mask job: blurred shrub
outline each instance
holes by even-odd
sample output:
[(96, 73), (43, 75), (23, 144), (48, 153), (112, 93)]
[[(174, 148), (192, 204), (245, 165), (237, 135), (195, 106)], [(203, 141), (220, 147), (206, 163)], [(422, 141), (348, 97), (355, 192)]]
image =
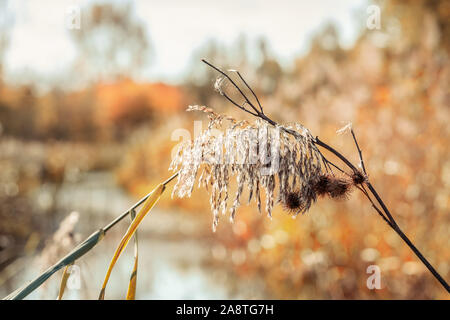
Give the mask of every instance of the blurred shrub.
[[(332, 26), (326, 26), (312, 41), (311, 51), (304, 57), (297, 59), (294, 70), (279, 78), (276, 86), (264, 80), (264, 75), (250, 82), (257, 93), (271, 93), (260, 97), (267, 113), (278, 121), (288, 122), (294, 119), (309, 127), (313, 133), (335, 146), (356, 163), (357, 154), (350, 137), (335, 135), (339, 126), (349, 121), (353, 123), (363, 149), (371, 179), (404, 229), (446, 279), (450, 276), (448, 239), (450, 235), (448, 214), (450, 206), (449, 163), (448, 143), (450, 139), (448, 99), (448, 84), (450, 80), (450, 64), (447, 40), (448, 20), (443, 19), (449, 7), (443, 1), (417, 2), (410, 6), (401, 1), (392, 1), (383, 6), (383, 31), (364, 31), (353, 48), (346, 50), (339, 47), (337, 35)], [(447, 298), (444, 291), (401, 240), (388, 229), (366, 201), (356, 194), (348, 201), (340, 203), (323, 200), (307, 215), (293, 221), (278, 207), (272, 221), (258, 215), (253, 207), (240, 208), (234, 225), (221, 224), (211, 241), (215, 242), (211, 254), (217, 264), (230, 268), (243, 277), (257, 276), (265, 280), (267, 294), (274, 298), (331, 298), (335, 299), (376, 298)], [(124, 185), (142, 195), (148, 188), (136, 190), (127, 181), (140, 180), (139, 185), (153, 184), (166, 178), (168, 174), (170, 134), (166, 129), (148, 134), (148, 140), (135, 144), (120, 172)], [(211, 219), (208, 199), (202, 190), (193, 193), (192, 199), (161, 201), (180, 210), (191, 211), (197, 218)], [(225, 113), (233, 113), (216, 95), (210, 85), (199, 86), (197, 81), (191, 86), (204, 103)], [(382, 273), (382, 290), (367, 290), (367, 267), (373, 264), (380, 266)], [(248, 73), (248, 66), (238, 65), (244, 75)], [(268, 56), (259, 69), (271, 64)]]

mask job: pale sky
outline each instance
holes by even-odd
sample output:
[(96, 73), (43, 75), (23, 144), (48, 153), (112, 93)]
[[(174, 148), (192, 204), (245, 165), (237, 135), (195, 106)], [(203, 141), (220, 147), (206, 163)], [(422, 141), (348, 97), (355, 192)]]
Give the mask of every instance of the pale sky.
[[(219, 1), (203, 0), (138, 0), (133, 2), (136, 14), (148, 27), (147, 32), (155, 50), (152, 62), (145, 74), (146, 80), (159, 80), (175, 82), (186, 69), (194, 51), (203, 45), (208, 39), (215, 38), (226, 44), (232, 44), (242, 33), (251, 40), (263, 35), (267, 38), (272, 52), (287, 65), (291, 58), (306, 51), (309, 36), (327, 21), (334, 21), (338, 27), (343, 44), (349, 46), (354, 41), (368, 4), (366, 0), (317, 0), (311, 1), (289, 0), (266, 1), (248, 0), (244, 1), (234, 0)], [(57, 75), (69, 67), (75, 58), (75, 52), (69, 32), (73, 32), (66, 28), (67, 9), (71, 6), (77, 5), (81, 7), (92, 0), (14, 0), (9, 2), (10, 9), (14, 12), (15, 20), (11, 35), (11, 42), (6, 57), (5, 73), (9, 80), (25, 78), (28, 73), (44, 79)], [(84, 24), (81, 18), (81, 29)]]

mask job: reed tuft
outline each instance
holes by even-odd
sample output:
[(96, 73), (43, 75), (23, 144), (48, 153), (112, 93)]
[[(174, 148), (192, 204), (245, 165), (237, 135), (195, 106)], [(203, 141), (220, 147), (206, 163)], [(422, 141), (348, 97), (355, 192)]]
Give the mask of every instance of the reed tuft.
[[(190, 196), (196, 183), (206, 188), (210, 193), (210, 203), (213, 216), (213, 230), (215, 230), (219, 220), (219, 213), (225, 214), (229, 210), (231, 222), (235, 219), (236, 210), (240, 206), (242, 193), (246, 188), (249, 193), (249, 202), (253, 198), (261, 213), (261, 191), (265, 193), (265, 210), (270, 218), (275, 201), (286, 204), (290, 195), (296, 190), (301, 204), (294, 213), (294, 216), (307, 211), (316, 198), (312, 183), (322, 175), (321, 155), (313, 142), (313, 138), (309, 130), (297, 123), (293, 127), (273, 126), (262, 120), (258, 119), (252, 123), (245, 121), (237, 121), (228, 116), (217, 114), (209, 108), (196, 106), (189, 106), (188, 111), (203, 111), (209, 114), (210, 122), (207, 129), (195, 139), (186, 143), (180, 147), (170, 166), (170, 170), (179, 170), (178, 180), (172, 194), (181, 198)], [(237, 190), (234, 195), (230, 195), (230, 179), (235, 179), (237, 184)]]

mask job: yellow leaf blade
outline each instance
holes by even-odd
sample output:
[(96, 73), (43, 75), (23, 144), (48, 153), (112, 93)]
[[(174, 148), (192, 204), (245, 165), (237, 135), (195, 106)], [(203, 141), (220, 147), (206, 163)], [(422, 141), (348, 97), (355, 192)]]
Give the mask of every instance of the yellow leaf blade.
[(68, 271), (69, 267), (71, 267), (72, 266), (74, 262), (71, 263), (65, 267), (61, 280), (59, 292), (57, 299), (57, 300), (61, 300), (63, 296), (67, 283), (70, 273)]
[(127, 292), (126, 300), (135, 300), (136, 287), (137, 277), (137, 270), (138, 258), (136, 255), (133, 270), (132, 275), (131, 273), (129, 285)]
[[(128, 288), (126, 298), (126, 300), (135, 300), (136, 291), (137, 279), (138, 256), (138, 232), (137, 229), (134, 235), (134, 264), (132, 274), (131, 274)], [(131, 216), (132, 220), (134, 220), (136, 215), (135, 211), (133, 209), (131, 212)]]
[(152, 192), (145, 202), (143, 206), (140, 210), (136, 217), (130, 225), (127, 231), (121, 240), (115, 252), (111, 261), (106, 275), (102, 287), (99, 297), (100, 300), (103, 300), (105, 295), (106, 286), (109, 280), (112, 270), (118, 259), (129, 242), (131, 238), (137, 229), (139, 225), (148, 212), (152, 209), (161, 196), (165, 189), (165, 184), (159, 184)]

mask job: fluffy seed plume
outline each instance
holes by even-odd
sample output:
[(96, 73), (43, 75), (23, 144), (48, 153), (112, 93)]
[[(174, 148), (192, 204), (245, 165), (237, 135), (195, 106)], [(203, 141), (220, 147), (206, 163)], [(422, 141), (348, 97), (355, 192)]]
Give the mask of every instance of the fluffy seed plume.
[[(323, 174), (321, 164), (323, 160), (320, 153), (313, 142), (313, 138), (309, 131), (299, 123), (293, 127), (273, 126), (259, 119), (252, 123), (245, 121), (237, 121), (230, 117), (218, 114), (205, 107), (193, 106), (188, 108), (189, 111), (196, 110), (209, 113), (210, 122), (208, 128), (193, 140), (181, 145), (169, 168), (174, 171), (179, 170), (178, 180), (173, 190), (172, 196), (185, 197), (190, 196), (196, 183), (200, 186), (204, 186), (210, 193), (210, 203), (213, 216), (213, 230), (215, 230), (219, 220), (219, 212), (225, 213), (229, 211), (231, 220), (235, 218), (236, 211), (241, 203), (241, 197), (245, 189), (249, 192), (249, 201), (253, 198), (257, 205), (259, 211), (261, 211), (261, 191), (265, 193), (265, 210), (270, 218), (276, 200), (284, 204), (288, 203), (293, 190), (299, 190), (296, 194), (301, 204), (293, 215), (306, 212), (317, 198), (311, 181), (315, 181)], [(235, 194), (230, 194), (230, 182), (232, 178), (236, 180), (236, 190)]]

